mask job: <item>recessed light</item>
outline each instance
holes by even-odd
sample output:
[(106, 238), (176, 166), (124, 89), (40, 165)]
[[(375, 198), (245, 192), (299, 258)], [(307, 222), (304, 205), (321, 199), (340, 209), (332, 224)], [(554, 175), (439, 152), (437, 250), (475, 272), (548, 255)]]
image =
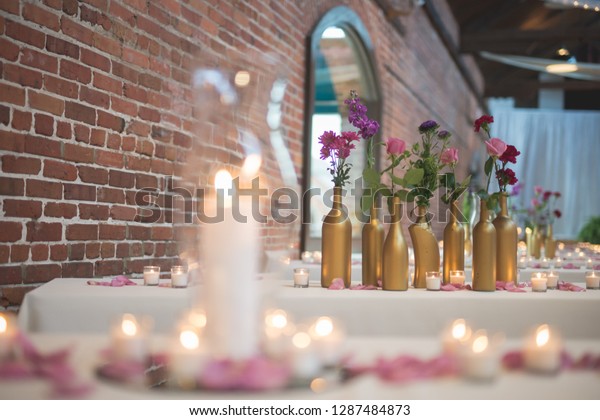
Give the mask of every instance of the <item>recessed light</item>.
[(578, 68), (576, 64), (566, 63), (561, 63), (557, 64), (546, 65), (546, 70), (551, 73), (567, 73), (574, 72), (578, 70)]

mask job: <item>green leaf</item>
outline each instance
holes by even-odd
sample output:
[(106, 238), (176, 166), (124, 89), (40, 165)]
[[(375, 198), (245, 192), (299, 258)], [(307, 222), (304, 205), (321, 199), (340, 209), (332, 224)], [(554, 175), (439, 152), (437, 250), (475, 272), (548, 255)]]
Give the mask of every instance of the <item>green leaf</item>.
[(486, 176), (489, 176), (491, 173), (494, 165), (494, 161), (492, 157), (489, 157), (485, 163), (484, 169)]
[(365, 213), (369, 212), (374, 200), (374, 195), (368, 194), (370, 195), (363, 195), (361, 198), (361, 208), (363, 213)]
[(373, 168), (365, 168), (363, 171), (363, 177), (368, 186), (371, 187), (376, 186), (380, 184), (380, 175), (378, 171)]
[(387, 197), (391, 196), (392, 194), (391, 190), (383, 184), (381, 184), (377, 192), (381, 194), (382, 196)]
[(397, 185), (406, 186), (406, 181), (402, 178), (392, 175), (391, 176), (392, 182)]
[(445, 173), (440, 176), (440, 186), (444, 187), (448, 189), (453, 190), (455, 187), (455, 176), (453, 173), (449, 172)]
[(399, 197), (401, 201), (406, 202), (408, 197), (408, 191), (406, 190), (400, 190), (395, 193), (395, 196)]
[(424, 174), (424, 170), (421, 168), (412, 168), (407, 171), (404, 177), (404, 181), (405, 181), (407, 185), (415, 185), (422, 181)]

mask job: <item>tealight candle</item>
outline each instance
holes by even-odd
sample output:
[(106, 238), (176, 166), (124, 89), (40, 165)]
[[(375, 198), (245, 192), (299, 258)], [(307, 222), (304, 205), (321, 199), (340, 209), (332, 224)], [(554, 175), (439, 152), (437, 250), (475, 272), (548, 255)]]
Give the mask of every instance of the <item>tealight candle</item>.
[(309, 285), (309, 270), (305, 268), (295, 268), (294, 271), (294, 287), (297, 288), (307, 288)]
[(118, 323), (116, 323), (112, 330), (112, 345), (111, 349), (114, 360), (126, 360), (140, 362), (145, 362), (147, 355), (147, 345), (145, 332), (133, 314), (124, 314)]
[(309, 334), (314, 341), (318, 350), (321, 361), (325, 366), (335, 366), (341, 360), (341, 347), (345, 335), (341, 327), (334, 322), (334, 320), (326, 316), (322, 316), (317, 319), (309, 329)]
[(554, 262), (554, 268), (561, 268), (562, 266), (562, 259), (559, 257), (560, 258), (556, 258)]
[(322, 253), (319, 251), (314, 251), (313, 254), (313, 258), (314, 262), (320, 264), (322, 261)]
[(16, 334), (13, 318), (12, 314), (4, 313), (0, 313), (0, 361), (10, 358), (13, 352), (14, 342)]
[(313, 263), (313, 253), (309, 251), (305, 251), (301, 253), (301, 258), (304, 263)]
[(556, 289), (558, 284), (559, 274), (553, 271), (551, 271), (546, 275), (547, 281), (547, 288), (550, 289)]
[(584, 258), (585, 256), (585, 252), (582, 251), (578, 253), (578, 254), (580, 258)]
[(528, 267), (533, 267), (535, 264), (535, 259), (533, 257), (529, 257), (527, 263)]
[(590, 271), (586, 272), (586, 288), (589, 289), (600, 289), (600, 275), (597, 275), (595, 271)]
[(463, 270), (452, 270), (454, 271), (450, 271), (450, 283), (453, 284), (460, 285), (464, 285), (465, 279), (465, 274)]
[(566, 255), (567, 258), (572, 258), (572, 253), (570, 252), (569, 251)]
[(526, 257), (523, 257), (519, 258), (518, 268), (527, 268), (527, 259)]
[(546, 292), (547, 288), (547, 278), (545, 273), (539, 272), (534, 272), (536, 273), (532, 273), (531, 277), (532, 291), (537, 292)]
[(187, 287), (188, 281), (188, 274), (186, 268), (182, 266), (173, 266), (171, 269), (171, 283), (172, 287), (177, 288), (183, 288)]
[(430, 272), (426, 272), (426, 286), (427, 290), (434, 291), (439, 291), (441, 287), (441, 276), (440, 272), (436, 271), (432, 271)]
[(496, 376), (499, 369), (499, 359), (495, 349), (492, 348), (490, 341), (485, 331), (479, 331), (474, 334), (473, 338), (468, 347), (464, 348), (461, 354), (461, 369), (464, 376), (469, 379), (480, 380), (491, 380)]
[(264, 325), (264, 330), (265, 338), (263, 341), (263, 347), (266, 354), (270, 357), (276, 359), (280, 359), (285, 358), (292, 349), (292, 336), (295, 331), (295, 327), (289, 318), (288, 314), (283, 309), (271, 309), (265, 312)]
[(315, 345), (308, 332), (301, 329), (294, 334), (292, 338), (293, 353), (292, 362), (292, 369), (293, 377), (299, 381), (311, 381), (321, 371), (321, 362), (316, 352)]
[(445, 352), (453, 354), (457, 352), (458, 348), (464, 343), (471, 337), (471, 328), (469, 327), (464, 319), (457, 319), (448, 327), (443, 335), (442, 340), (442, 344)]
[(524, 365), (529, 370), (542, 373), (555, 373), (560, 367), (562, 346), (560, 338), (556, 332), (552, 330), (546, 323), (537, 328), (534, 335), (526, 342), (523, 354)]
[(549, 268), (549, 260), (545, 257), (541, 259), (540, 266), (542, 268)]
[(158, 266), (144, 266), (144, 271), (143, 276), (144, 280), (144, 284), (148, 286), (156, 286), (159, 284), (160, 272), (160, 267)]
[(586, 268), (591, 269), (593, 269), (593, 260), (590, 258), (588, 258), (586, 262)]

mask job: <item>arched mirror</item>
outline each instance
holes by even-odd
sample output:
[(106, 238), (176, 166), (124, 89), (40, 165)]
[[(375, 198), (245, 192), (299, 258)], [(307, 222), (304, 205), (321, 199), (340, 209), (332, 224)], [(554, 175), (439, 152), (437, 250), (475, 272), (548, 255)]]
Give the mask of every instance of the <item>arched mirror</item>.
[[(357, 15), (349, 8), (342, 6), (330, 10), (317, 24), (310, 37), (310, 56), (308, 61), (304, 161), (304, 183), (305, 191), (319, 192), (304, 195), (304, 216), (302, 249), (311, 251), (320, 249), (322, 218), (330, 210), (327, 201), (322, 198), (332, 187), (331, 177), (328, 171), (328, 162), (320, 160), (320, 147), (318, 138), (326, 129), (338, 132), (349, 130), (355, 131), (348, 121), (347, 109), (344, 100), (348, 98), (351, 90), (355, 90), (368, 108), (368, 116), (379, 121), (381, 109), (379, 88), (372, 56), (372, 45), (366, 29)], [(360, 240), (361, 222), (365, 220), (360, 211), (360, 198), (362, 194), (361, 176), (365, 164), (366, 152), (365, 143), (360, 143), (348, 160), (352, 165), (351, 176), (351, 186), (346, 188), (347, 195), (344, 200), (353, 224), (353, 251), (360, 251)]]

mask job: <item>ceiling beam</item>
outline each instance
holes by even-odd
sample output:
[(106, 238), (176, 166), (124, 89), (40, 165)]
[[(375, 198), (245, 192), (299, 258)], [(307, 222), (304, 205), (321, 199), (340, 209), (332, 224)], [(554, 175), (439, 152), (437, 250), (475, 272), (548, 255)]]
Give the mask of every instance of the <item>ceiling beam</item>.
[(600, 81), (593, 81), (567, 80), (552, 82), (546, 82), (531, 80), (533, 81), (506, 83), (502, 83), (486, 86), (485, 93), (485, 97), (517, 97), (526, 96), (531, 93), (539, 91), (541, 89), (557, 89), (569, 91), (600, 90)]

